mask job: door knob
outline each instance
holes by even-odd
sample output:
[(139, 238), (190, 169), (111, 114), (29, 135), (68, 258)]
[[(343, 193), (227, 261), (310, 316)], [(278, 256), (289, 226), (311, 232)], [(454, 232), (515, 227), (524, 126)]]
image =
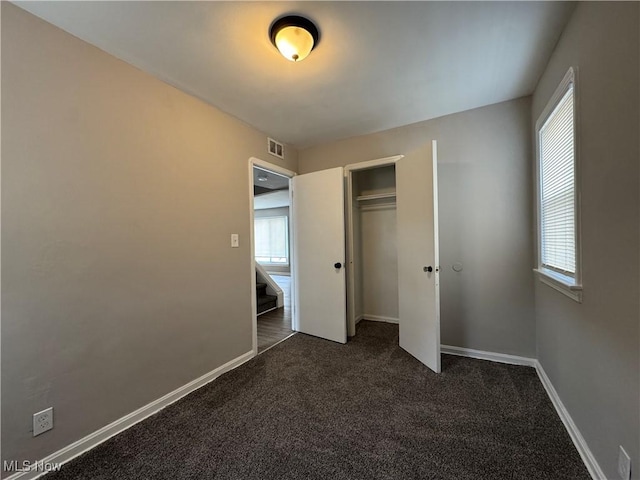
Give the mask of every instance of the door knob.
[(423, 267), (423, 269), (424, 272), (429, 272), (429, 273), (433, 271), (433, 270), (432, 266), (427, 266)]
[(339, 269), (343, 266), (342, 265), (340, 262), (338, 262), (334, 264), (334, 268)]

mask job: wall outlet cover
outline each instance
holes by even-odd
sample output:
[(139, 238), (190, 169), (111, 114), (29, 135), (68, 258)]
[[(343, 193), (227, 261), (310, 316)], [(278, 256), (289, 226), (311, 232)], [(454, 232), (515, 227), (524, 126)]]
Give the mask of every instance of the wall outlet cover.
[(34, 437), (43, 433), (53, 428), (53, 407), (50, 407), (33, 415), (33, 435)]

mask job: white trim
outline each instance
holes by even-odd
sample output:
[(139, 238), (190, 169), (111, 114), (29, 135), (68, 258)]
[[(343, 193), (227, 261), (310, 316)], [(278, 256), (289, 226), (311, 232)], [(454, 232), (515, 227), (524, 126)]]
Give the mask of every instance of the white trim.
[(356, 326), (362, 319), (362, 315), (356, 317), (355, 304), (355, 295), (356, 287), (355, 280), (356, 272), (354, 260), (355, 256), (354, 237), (354, 208), (356, 208), (354, 203), (353, 178), (352, 171), (346, 168), (344, 170), (346, 184), (344, 189), (346, 197), (345, 200), (345, 218), (346, 226), (345, 231), (346, 239), (346, 255), (345, 268), (346, 278), (346, 293), (347, 303), (346, 307), (347, 319), (347, 337), (353, 337), (356, 333)]
[[(289, 215), (293, 219), (293, 205), (292, 198), (293, 192), (291, 178), (297, 175), (295, 172), (255, 157), (250, 157), (248, 163), (248, 189), (250, 210), (249, 221), (249, 231), (250, 263), (251, 301), (252, 323), (252, 348), (254, 356), (258, 354), (257, 328), (257, 309), (256, 276), (255, 246), (254, 235), (254, 186), (253, 169), (256, 167), (288, 177), (290, 179), (289, 186)], [(292, 329), (296, 331), (297, 325), (297, 317), (295, 303), (295, 291), (294, 282), (292, 282), (290, 293), (291, 297), (292, 321)], [(289, 240), (289, 254), (290, 272), (291, 276), (295, 278), (295, 266), (292, 262), (293, 254), (293, 233), (292, 228), (289, 228), (289, 233), (291, 237)]]
[[(283, 167), (277, 165), (260, 159), (256, 157), (251, 157), (249, 160), (253, 168), (253, 166), (263, 169), (291, 178), (297, 175), (296, 173)], [(251, 171), (251, 184), (253, 187), (253, 171)], [(251, 196), (253, 197), (253, 192)]]
[(467, 348), (446, 345), (442, 344), (441, 347), (441, 353), (490, 361), (507, 364), (535, 367), (537, 360), (533, 358), (501, 353), (484, 351)]
[(437, 357), (436, 369), (436, 373), (441, 373), (441, 323), (440, 284), (440, 268), (439, 245), (439, 219), (438, 168), (438, 157), (437, 140), (432, 140), (432, 185), (433, 207), (433, 235), (434, 257), (434, 265), (435, 269), (434, 276), (434, 281), (435, 295), (434, 302), (436, 326), (435, 331), (435, 345)]
[(540, 268), (533, 271), (538, 275), (538, 279), (543, 283), (551, 287), (569, 297), (579, 303), (582, 303), (582, 286), (571, 282), (564, 279), (562, 275), (547, 269)]
[(535, 367), (540, 380), (543, 385), (557, 412), (571, 438), (593, 480), (605, 480), (607, 478), (596, 460), (587, 443), (562, 402), (551, 382), (539, 361), (535, 359)]
[(388, 157), (366, 161), (345, 165), (345, 176), (347, 176), (346, 172), (370, 169), (388, 165), (394, 164), (398, 161), (404, 157), (404, 155), (396, 155)]
[(378, 322), (382, 322), (395, 324), (399, 324), (399, 318), (382, 316), (366, 314), (364, 314), (360, 316), (362, 320), (366, 320)]
[(254, 357), (253, 351), (249, 351), (177, 389), (94, 432), (75, 442), (63, 448), (41, 460), (32, 463), (33, 469), (23, 472), (19, 472), (8, 477), (4, 480), (30, 480), (38, 478), (47, 473), (37, 469), (37, 465), (57, 463), (61, 465), (94, 448), (109, 439), (161, 410), (187, 395), (216, 379), (221, 375), (241, 365)]
[(355, 323), (356, 325), (361, 322), (364, 318), (364, 316), (362, 315), (358, 315), (355, 320)]

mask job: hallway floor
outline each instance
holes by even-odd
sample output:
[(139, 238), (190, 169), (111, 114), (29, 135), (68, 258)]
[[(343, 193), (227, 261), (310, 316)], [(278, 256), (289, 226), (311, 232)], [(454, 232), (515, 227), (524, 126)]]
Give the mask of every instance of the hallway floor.
[(257, 321), (258, 349), (258, 353), (261, 353), (293, 333), (292, 326), (291, 303), (291, 277), (282, 275), (272, 275), (272, 277), (284, 292), (284, 307), (278, 308), (258, 316)]

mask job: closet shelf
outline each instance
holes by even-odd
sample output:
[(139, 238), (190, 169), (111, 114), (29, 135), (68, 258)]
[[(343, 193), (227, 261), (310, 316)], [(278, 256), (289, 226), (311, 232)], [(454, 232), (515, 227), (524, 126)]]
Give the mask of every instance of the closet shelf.
[(387, 193), (373, 194), (357, 196), (356, 199), (359, 202), (370, 201), (382, 199), (393, 199), (397, 196), (395, 192), (389, 192), (391, 193)]

